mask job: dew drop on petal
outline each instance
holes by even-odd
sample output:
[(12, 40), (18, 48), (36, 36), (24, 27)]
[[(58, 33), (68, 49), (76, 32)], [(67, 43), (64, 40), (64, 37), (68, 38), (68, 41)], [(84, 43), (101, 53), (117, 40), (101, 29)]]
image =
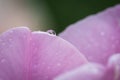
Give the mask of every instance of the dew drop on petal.
[(56, 35), (56, 32), (53, 30), (49, 30), (47, 31), (49, 34)]

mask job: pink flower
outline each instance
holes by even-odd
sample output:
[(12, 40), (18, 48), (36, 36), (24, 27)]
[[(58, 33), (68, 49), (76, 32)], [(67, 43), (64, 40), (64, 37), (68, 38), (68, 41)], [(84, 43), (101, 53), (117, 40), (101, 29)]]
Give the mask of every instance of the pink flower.
[(23, 28), (18, 28), (12, 29), (0, 35), (0, 80), (51, 80), (62, 73), (66, 72), (75, 68), (76, 68), (82, 64), (87, 62), (83, 55), (74, 47), (71, 44), (57, 36), (44, 32), (39, 32), (41, 31), (36, 32), (32, 32), (27, 28), (21, 27)]
[(105, 11), (92, 16), (87, 17), (86, 19), (76, 23), (67, 28), (64, 32), (60, 34), (60, 37), (57, 36), (46, 32), (40, 32), (42, 31), (35, 32), (31, 32), (29, 29), (24, 27), (12, 29), (0, 35), (0, 80), (120, 80), (120, 48), (119, 43), (120, 45), (120, 39), (119, 35), (120, 31), (120, 5), (113, 7), (106, 10)]
[(108, 9), (102, 12), (95, 15), (89, 16), (85, 19), (70, 26), (62, 33), (60, 35), (61, 37), (70, 42), (78, 48), (80, 52), (81, 52), (86, 56), (89, 61), (96, 62), (104, 64), (106, 64), (106, 63), (108, 59), (112, 54), (119, 53), (120, 51), (120, 33), (120, 5), (118, 5), (116, 6)]
[(120, 5), (118, 5), (116, 6), (108, 9), (102, 12), (95, 15), (89, 16), (85, 19), (72, 25), (66, 29), (63, 33), (60, 34), (60, 38), (61, 37), (73, 44), (79, 51), (83, 53), (90, 63), (83, 65), (80, 67), (76, 69), (66, 73), (55, 79), (58, 80), (120, 80)]

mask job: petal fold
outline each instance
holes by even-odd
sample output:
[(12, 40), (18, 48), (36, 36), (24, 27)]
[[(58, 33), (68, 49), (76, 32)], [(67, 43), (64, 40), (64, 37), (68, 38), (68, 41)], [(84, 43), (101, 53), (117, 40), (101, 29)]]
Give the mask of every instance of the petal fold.
[(120, 80), (120, 54), (117, 53), (117, 54), (112, 55), (109, 59), (108, 63), (107, 72), (105, 76), (104, 75), (105, 80)]
[(87, 64), (86, 64), (82, 66), (81, 67), (71, 71), (56, 78), (55, 80), (103, 80), (102, 77), (104, 76), (105, 68), (101, 65), (93, 63), (89, 63)]

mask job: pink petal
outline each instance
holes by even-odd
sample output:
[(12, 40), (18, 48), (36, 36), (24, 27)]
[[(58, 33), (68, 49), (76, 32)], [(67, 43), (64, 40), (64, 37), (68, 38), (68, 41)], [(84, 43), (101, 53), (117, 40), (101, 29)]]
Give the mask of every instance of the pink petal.
[(120, 54), (116, 54), (111, 57), (110, 58), (108, 63), (108, 67), (106, 73), (106, 75), (104, 75), (104, 79), (107, 80), (120, 80)]
[(102, 65), (90, 63), (88, 64), (86, 64), (77, 69), (74, 70), (60, 76), (55, 79), (56, 80), (104, 80), (102, 78), (104, 75), (105, 69)]
[(110, 55), (120, 52), (120, 35), (119, 37), (120, 31), (120, 5), (118, 5), (116, 6), (108, 9), (102, 12), (95, 15), (90, 16), (86, 18), (86, 19), (76, 23), (68, 27), (64, 32), (60, 34), (60, 36), (70, 42), (78, 48), (88, 59), (90, 61), (102, 63), (104, 64), (108, 62), (107, 61)]
[(82, 54), (74, 47), (69, 43), (62, 39), (54, 35), (51, 35), (47, 33), (43, 32), (35, 32), (31, 33), (31, 32), (29, 29), (25, 28), (16, 28), (3, 33), (0, 37), (0, 79), (5, 80), (51, 80), (56, 76), (67, 71), (77, 67), (84, 63), (86, 63), (86, 60)]
[[(34, 52), (33, 51), (33, 55), (32, 62), (34, 66), (35, 64), (35, 69), (32, 70), (35, 71), (31, 73), (36, 73), (35, 77), (33, 74), (33, 80), (49, 80), (61, 73), (62, 73), (77, 67), (81, 65), (81, 64), (86, 62), (85, 58), (81, 55), (77, 49), (70, 44), (64, 40), (58, 37), (53, 35), (49, 35), (45, 33), (38, 32), (34, 32), (32, 36), (33, 36), (33, 44), (32, 48)], [(38, 78), (37, 77), (37, 76), (42, 76)]]
[(28, 50), (27, 50), (29, 47), (30, 31), (26, 28), (15, 28), (17, 29), (13, 29), (6, 32), (1, 35), (0, 36), (0, 79), (3, 80), (25, 80), (25, 76), (26, 76), (25, 74), (27, 73), (25, 68), (27, 65), (25, 58), (26, 56), (24, 55), (28, 54)]

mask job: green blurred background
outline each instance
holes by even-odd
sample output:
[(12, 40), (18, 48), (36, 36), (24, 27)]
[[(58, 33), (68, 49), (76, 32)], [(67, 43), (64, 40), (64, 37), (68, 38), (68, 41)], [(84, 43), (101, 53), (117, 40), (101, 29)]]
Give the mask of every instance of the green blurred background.
[(17, 26), (24, 26), (24, 25), (29, 27), (33, 29), (34, 30), (42, 30), (47, 31), (45, 30), (51, 29), (55, 30), (57, 34), (64, 30), (65, 28), (71, 24), (76, 22), (77, 21), (82, 19), (89, 15), (94, 14), (103, 10), (109, 7), (116, 5), (120, 3), (120, 0), (0, 0), (0, 32), (2, 32), (9, 28)]
[[(53, 25), (52, 24), (47, 27), (52, 27), (52, 30), (53, 29), (58, 33), (62, 31), (69, 25), (87, 16), (91, 14), (94, 14), (111, 6), (113, 6), (120, 3), (120, 0), (45, 0), (45, 4), (46, 3), (48, 8), (49, 8), (50, 13), (51, 13), (55, 23), (54, 27), (51, 26)], [(31, 0), (31, 4), (35, 6), (32, 6), (39, 9), (40, 6), (39, 6), (42, 1), (43, 0)]]

